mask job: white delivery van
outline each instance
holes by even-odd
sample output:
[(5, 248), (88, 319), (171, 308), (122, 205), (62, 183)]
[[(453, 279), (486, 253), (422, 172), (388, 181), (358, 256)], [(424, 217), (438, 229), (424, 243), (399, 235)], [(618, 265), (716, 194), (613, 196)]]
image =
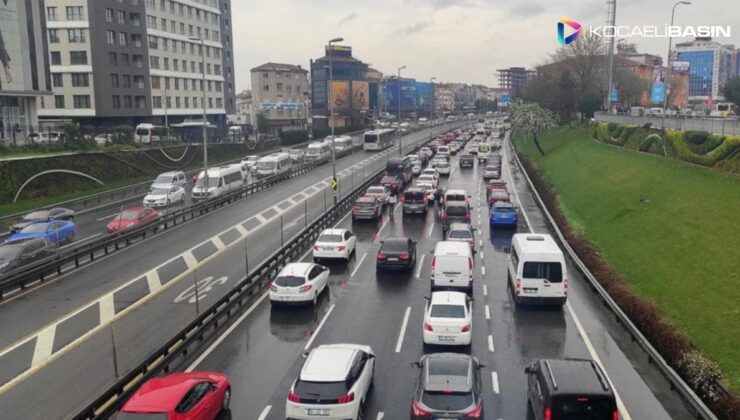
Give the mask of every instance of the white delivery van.
[[(336, 156), (339, 157), (351, 154), (354, 148), (352, 136), (337, 136), (334, 140), (334, 144)], [(332, 140), (328, 140), (330, 144)]]
[(194, 201), (207, 199), (211, 199), (222, 196), (230, 192), (241, 188), (244, 180), (242, 169), (238, 165), (209, 168), (207, 172), (208, 177), (206, 179), (204, 171), (199, 174), (190, 196)]
[(468, 243), (453, 241), (440, 241), (436, 245), (431, 264), (431, 291), (446, 289), (461, 290), (471, 293), (473, 288), (474, 271), (473, 267), (474, 263), (472, 251)]
[(313, 142), (308, 145), (305, 156), (305, 160), (309, 162), (326, 163), (331, 155), (331, 143), (324, 141), (322, 142)]
[(481, 143), (478, 145), (477, 156), (478, 162), (486, 162), (488, 159), (491, 153), (491, 144), (487, 143)]
[(289, 153), (281, 152), (275, 153), (263, 157), (258, 160), (256, 166), (256, 176), (259, 178), (263, 178), (271, 176), (281, 175), (290, 172), (292, 165), (292, 160)]
[(556, 243), (549, 234), (513, 234), (511, 249), (507, 261), (507, 271), (508, 283), (517, 304), (533, 303), (561, 305), (566, 303), (568, 286), (564, 256)]

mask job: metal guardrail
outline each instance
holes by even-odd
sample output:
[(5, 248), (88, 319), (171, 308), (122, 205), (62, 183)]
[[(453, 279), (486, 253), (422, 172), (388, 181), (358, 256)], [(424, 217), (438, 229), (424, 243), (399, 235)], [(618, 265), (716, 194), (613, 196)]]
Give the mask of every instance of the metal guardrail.
[(703, 131), (715, 134), (724, 135), (736, 135), (740, 136), (740, 120), (728, 118), (693, 117), (671, 116), (658, 116), (652, 115), (638, 116), (634, 116), (622, 114), (614, 114), (602, 112), (596, 112), (594, 118), (598, 122), (610, 123), (609, 122), (632, 125), (640, 127), (649, 123), (652, 128), (677, 130), (684, 131)]
[(609, 310), (614, 314), (618, 322), (623, 325), (634, 341), (647, 353), (649, 362), (655, 365), (658, 369), (669, 382), (672, 389), (676, 391), (699, 419), (712, 420), (718, 419), (693, 390), (665, 360), (622, 310), (581, 260), (573, 249), (568, 243), (538, 192), (521, 162), (513, 144), (509, 142), (517, 163), (525, 177), (529, 186), (536, 198), (538, 206), (542, 209), (550, 226), (554, 230), (559, 241), (579, 270), (584, 276), (591, 287)]

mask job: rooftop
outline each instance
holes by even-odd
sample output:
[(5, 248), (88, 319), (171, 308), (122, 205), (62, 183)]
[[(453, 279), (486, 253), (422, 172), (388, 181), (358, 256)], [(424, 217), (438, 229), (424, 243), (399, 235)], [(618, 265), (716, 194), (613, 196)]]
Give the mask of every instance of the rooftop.
[(280, 63), (268, 62), (258, 66), (251, 69), (250, 72), (271, 71), (297, 72), (308, 74), (308, 70), (304, 69), (299, 65), (288, 64)]

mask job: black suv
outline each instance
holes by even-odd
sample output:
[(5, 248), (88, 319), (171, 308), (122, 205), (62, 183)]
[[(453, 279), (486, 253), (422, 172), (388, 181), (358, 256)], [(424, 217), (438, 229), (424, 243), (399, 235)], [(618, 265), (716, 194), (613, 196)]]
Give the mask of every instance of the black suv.
[(465, 154), (460, 156), (459, 161), (459, 167), (462, 168), (473, 168), (475, 163), (475, 157), (471, 154)]
[(411, 419), (484, 419), (483, 394), (480, 371), (485, 365), (479, 363), (478, 359), (470, 355), (455, 353), (433, 353), (422, 357), (419, 362), (412, 364), (419, 369), (411, 409)]
[(595, 361), (587, 359), (574, 359), (569, 358), (562, 360), (554, 359), (540, 360), (525, 368), (527, 376), (528, 419), (545, 420), (579, 419), (594, 420), (613, 420), (619, 418), (615, 397), (605, 374)]
[(443, 235), (447, 232), (451, 223), (464, 223), (470, 226), (471, 220), (471, 214), (467, 203), (463, 201), (451, 201), (446, 204), (440, 216), (442, 223)]

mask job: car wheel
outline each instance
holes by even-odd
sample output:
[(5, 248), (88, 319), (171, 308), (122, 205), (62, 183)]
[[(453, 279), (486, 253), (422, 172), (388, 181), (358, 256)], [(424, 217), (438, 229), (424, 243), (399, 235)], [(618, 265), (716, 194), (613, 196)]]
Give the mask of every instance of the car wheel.
[(224, 395), (222, 405), (222, 412), (228, 412), (230, 407), (231, 391), (230, 387), (227, 387), (224, 393)]

